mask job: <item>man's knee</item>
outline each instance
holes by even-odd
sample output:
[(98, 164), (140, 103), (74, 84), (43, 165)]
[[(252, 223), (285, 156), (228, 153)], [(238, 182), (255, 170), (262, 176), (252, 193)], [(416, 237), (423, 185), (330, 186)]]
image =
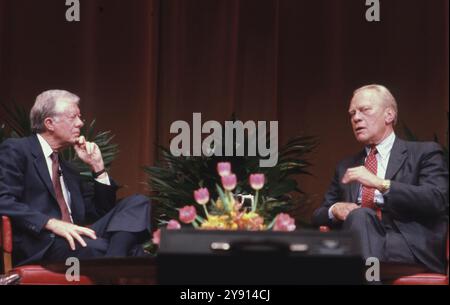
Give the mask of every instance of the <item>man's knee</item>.
[(363, 207), (359, 208), (357, 208), (351, 211), (348, 215), (345, 221), (346, 222), (354, 223), (365, 222), (369, 219), (375, 217), (376, 217), (376, 213), (372, 209)]
[[(128, 221), (132, 221), (137, 223), (134, 224), (144, 222), (146, 227), (150, 223), (151, 213), (151, 206), (150, 199), (142, 195), (136, 194), (127, 197), (122, 200), (117, 204), (116, 209), (116, 215), (123, 213), (123, 216), (128, 218), (127, 222)], [(121, 221), (124, 219), (120, 217)]]
[(99, 238), (95, 240), (90, 239), (86, 238), (87, 239), (84, 239), (87, 245), (86, 247), (82, 247), (81, 245), (77, 245), (77, 251), (76, 255), (73, 255), (81, 259), (85, 258), (89, 258), (102, 257), (106, 252), (108, 244), (108, 242), (104, 239)]
[(150, 199), (148, 197), (141, 194), (136, 194), (129, 196), (133, 201), (146, 203), (150, 202)]
[(74, 256), (78, 257), (80, 259), (85, 259), (99, 257), (104, 256), (104, 252), (97, 249), (93, 247), (88, 247), (90, 246), (86, 247), (83, 247), (74, 253)]
[(150, 207), (150, 199), (147, 197), (143, 195), (139, 194), (135, 194), (127, 197), (120, 201), (121, 204), (132, 205), (149, 205)]

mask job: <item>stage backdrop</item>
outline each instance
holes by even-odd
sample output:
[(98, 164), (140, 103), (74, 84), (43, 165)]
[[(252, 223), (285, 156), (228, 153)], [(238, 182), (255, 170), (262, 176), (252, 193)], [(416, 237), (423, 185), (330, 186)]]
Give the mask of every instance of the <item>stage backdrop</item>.
[(169, 127), (173, 121), (181, 119), (191, 122), (193, 112), (201, 112), (203, 121), (212, 119), (222, 121), (229, 118), (234, 111), (241, 120), (279, 120), (280, 145), (292, 136), (300, 134), (319, 136), (320, 145), (310, 159), (314, 176), (300, 179), (301, 187), (313, 197), (313, 206), (304, 211), (303, 217), (308, 218), (312, 209), (319, 204), (339, 160), (361, 148), (352, 136), (347, 111), (353, 89), (365, 84), (380, 83), (391, 89), (398, 101), (401, 121), (406, 123), (421, 139), (432, 139), (434, 132), (444, 141), (448, 118), (448, 0), (419, 1), (397, 0), (381, 1), (381, 21), (369, 23), (365, 18), (365, 0), (214, 0), (132, 0), (81, 0), (81, 21), (68, 23), (65, 18), (65, 0), (0, 0), (0, 98), (31, 107), (36, 95), (49, 88), (64, 88), (81, 96), (81, 109), (87, 119), (97, 118), (99, 128), (112, 130), (120, 147), (120, 154), (113, 166), (112, 174), (123, 186), (121, 195), (145, 191), (145, 176), (140, 167), (155, 162), (156, 156), (155, 144), (169, 145)]

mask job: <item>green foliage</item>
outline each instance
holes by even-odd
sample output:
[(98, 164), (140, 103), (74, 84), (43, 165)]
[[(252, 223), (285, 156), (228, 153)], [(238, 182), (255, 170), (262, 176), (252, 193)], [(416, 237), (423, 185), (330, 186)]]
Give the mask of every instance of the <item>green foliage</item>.
[(14, 138), (27, 136), (31, 134), (31, 124), (27, 112), (21, 107), (17, 105), (10, 106), (7, 104), (2, 102), (0, 105), (0, 114), (2, 114), (1, 118), (3, 122), (0, 128), (0, 143), (4, 141), (7, 138), (13, 137)]
[[(305, 159), (305, 155), (313, 151), (317, 144), (317, 138), (309, 136), (299, 136), (292, 139), (279, 149), (278, 162), (275, 167), (259, 167), (260, 155), (228, 157), (213, 155), (209, 157), (203, 156), (173, 156), (168, 149), (159, 146), (160, 159), (155, 166), (148, 166), (143, 168), (148, 176), (147, 184), (151, 193), (150, 197), (157, 203), (154, 207), (154, 214), (160, 223), (164, 223), (170, 219), (178, 219), (177, 209), (186, 205), (195, 203), (193, 192), (201, 187), (207, 187), (213, 199), (218, 197), (216, 185), (221, 185), (220, 177), (217, 173), (216, 167), (218, 162), (231, 162), (232, 172), (237, 175), (238, 184), (234, 192), (236, 194), (254, 194), (249, 184), (248, 179), (251, 173), (264, 173), (266, 177), (266, 183), (260, 193), (260, 207), (259, 212), (263, 218), (271, 219), (281, 212), (289, 212), (298, 208), (304, 200), (305, 196), (299, 187), (295, 179), (295, 175), (309, 175), (308, 168), (311, 164)], [(244, 140), (245, 147), (247, 147), (249, 139), (246, 133)], [(300, 196), (293, 196), (289, 193), (296, 193)], [(224, 148), (225, 137), (223, 135), (222, 139)]]
[[(9, 138), (14, 138), (27, 136), (31, 135), (31, 123), (27, 111), (23, 108), (17, 105), (11, 106), (5, 103), (0, 103), (0, 108), (2, 115), (1, 119), (3, 122), (0, 126), (0, 143)], [(112, 143), (114, 136), (111, 131), (95, 132), (95, 119), (89, 124), (85, 124), (80, 132), (89, 141), (94, 142), (98, 145), (103, 157), (104, 163), (106, 168), (109, 168), (119, 152), (117, 144)], [(88, 178), (92, 177), (89, 167), (78, 158), (73, 148), (69, 147), (62, 152), (63, 158), (73, 164), (80, 172), (84, 177)]]

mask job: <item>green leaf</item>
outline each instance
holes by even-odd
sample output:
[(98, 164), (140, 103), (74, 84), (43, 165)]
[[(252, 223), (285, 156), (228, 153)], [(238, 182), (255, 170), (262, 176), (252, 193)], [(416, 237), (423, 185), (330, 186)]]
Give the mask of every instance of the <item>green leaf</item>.
[(228, 198), (225, 195), (221, 188), (218, 184), (216, 184), (216, 188), (219, 194), (221, 200), (224, 206), (227, 211), (230, 211), (230, 207)]

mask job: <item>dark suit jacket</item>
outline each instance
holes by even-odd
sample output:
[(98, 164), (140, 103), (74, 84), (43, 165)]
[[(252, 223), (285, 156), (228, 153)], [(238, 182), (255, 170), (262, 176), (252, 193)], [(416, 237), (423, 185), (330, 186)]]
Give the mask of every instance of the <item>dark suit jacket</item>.
[[(443, 151), (437, 143), (431, 142), (410, 142), (396, 138), (392, 148), (385, 179), (391, 179), (391, 187), (389, 191), (384, 197), (383, 213), (388, 213), (404, 238), (415, 256), (430, 269), (437, 272), (445, 273), (445, 258), (446, 236), (448, 225), (448, 209), (449, 205), (448, 188), (448, 166), (443, 157)], [(340, 181), (348, 168), (363, 165), (366, 154), (365, 149), (355, 156), (345, 159), (338, 164), (334, 177), (321, 207), (316, 210), (313, 215), (313, 224), (318, 225), (327, 225), (333, 227), (340, 226), (328, 218), (328, 211), (331, 205), (340, 201), (356, 203), (360, 185), (356, 182), (345, 185)]]
[[(9, 139), (0, 144), (0, 215), (10, 216), (13, 224), (14, 260), (16, 264), (23, 264), (42, 259), (45, 252), (51, 245), (55, 236), (44, 227), (50, 218), (60, 219), (61, 215), (43, 152), (36, 135), (18, 139)], [(70, 192), (72, 216), (75, 224), (84, 225), (91, 223), (107, 213), (114, 205), (116, 200), (115, 195), (117, 187), (111, 180), (111, 186), (95, 182), (94, 185), (83, 182), (79, 173), (63, 160), (60, 164), (66, 186)]]

